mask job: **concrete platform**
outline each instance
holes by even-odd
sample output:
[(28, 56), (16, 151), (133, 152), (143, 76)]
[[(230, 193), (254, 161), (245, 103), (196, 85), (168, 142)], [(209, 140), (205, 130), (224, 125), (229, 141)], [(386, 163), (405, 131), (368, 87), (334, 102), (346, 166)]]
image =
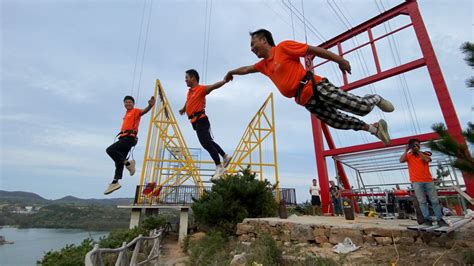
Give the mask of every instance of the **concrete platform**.
[(166, 205), (120, 205), (116, 207), (120, 208), (131, 209), (131, 215), (129, 228), (131, 229), (139, 225), (142, 220), (143, 219), (148, 216), (158, 215), (160, 209), (173, 209), (180, 210), (179, 227), (179, 243), (182, 243), (187, 235), (189, 220), (189, 211), (191, 207), (190, 205), (172, 205), (168, 204)]

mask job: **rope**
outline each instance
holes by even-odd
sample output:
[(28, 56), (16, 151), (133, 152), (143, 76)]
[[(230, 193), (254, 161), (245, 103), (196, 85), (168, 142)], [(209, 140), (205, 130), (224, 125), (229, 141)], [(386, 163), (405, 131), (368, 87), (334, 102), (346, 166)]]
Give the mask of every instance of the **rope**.
[(143, 66), (144, 62), (148, 36), (149, 30), (150, 20), (152, 12), (153, 4), (153, 0), (150, 0), (150, 6), (148, 18), (147, 23), (147, 27), (145, 36), (144, 47), (142, 56), (142, 60), (141, 65), (139, 78), (138, 85), (138, 89), (136, 102), (138, 103), (140, 91), (141, 80), (142, 76)]
[[(410, 119), (411, 125), (414, 133), (420, 133), (421, 131), (420, 127), (414, 106), (412, 97), (404, 74), (400, 74), (397, 79), (402, 89), (403, 96), (405, 101), (404, 102), (406, 105)], [(401, 64), (401, 60), (396, 41), (392, 35), (388, 38), (389, 42), (389, 45), (392, 57), (395, 63), (399, 65)], [(380, 2), (382, 9), (379, 7), (378, 2), (374, 0), (378, 10), (381, 13), (385, 11), (385, 8), (382, 2)], [(390, 22), (387, 22), (388, 26), (388, 30), (386, 24), (383, 24), (386, 33), (392, 30)]]
[(293, 17), (293, 12), (290, 12), (291, 19), (291, 23), (292, 29), (293, 39), (297, 39), (295, 37), (294, 22)]
[[(345, 25), (348, 30), (352, 30), (352, 25), (349, 20), (344, 14), (342, 10), (334, 0), (333, 1), (336, 8), (333, 7), (331, 3), (327, 0), (328, 5), (330, 6), (333, 11), (338, 17), (343, 24)], [(355, 50), (358, 61), (358, 63), (362, 70), (364, 74), (364, 75), (368, 76), (370, 73), (364, 56), (359, 50)], [(379, 109), (375, 109), (376, 114), (377, 112), (377, 117), (385, 119), (386, 118), (383, 112), (382, 113)], [(378, 94), (373, 84), (369, 84), (368, 87), (372, 94)], [(351, 38), (352, 43), (356, 46), (360, 45), (357, 39), (353, 38)], [(348, 11), (347, 13), (350, 18), (350, 15)], [(338, 16), (340, 12), (341, 16)]]
[(319, 39), (319, 41), (324, 42), (326, 38), (323, 35), (312, 23), (305, 18), (303, 13), (302, 13), (288, 0), (288, 4), (284, 2), (284, 0), (282, 0), (282, 2), (281, 3), (295, 15), (301, 23), (305, 24), (305, 32), (306, 30), (306, 26), (308, 26), (308, 30), (315, 35), (315, 37)]
[(142, 13), (142, 18), (141, 18), (139, 34), (137, 46), (136, 53), (135, 64), (133, 74), (131, 89), (131, 95), (133, 95), (133, 94), (135, 79), (137, 65), (139, 53), (139, 50), (141, 42), (141, 36), (143, 25), (144, 16), (145, 12), (146, 2), (144, 1)]
[(440, 255), (435, 261), (433, 264), (433, 266), (435, 266), (438, 261), (449, 251), (453, 250), (453, 249), (457, 243), (456, 240), (455, 240), (452, 247), (448, 250), (447, 250)]
[(301, 0), (301, 4), (303, 16), (304, 25), (305, 39), (305, 43), (307, 43), (307, 38), (306, 25), (306, 21), (304, 13), (304, 0)]
[(210, 40), (211, 28), (212, 10), (212, 5), (213, 1), (211, 0), (210, 3), (209, 15), (208, 22), (207, 39), (206, 56), (205, 68), (204, 79), (205, 83), (207, 80), (208, 64), (209, 52), (209, 48)]
[[(278, 12), (264, 0), (261, 2), (266, 5), (270, 11), (271, 10), (274, 14), (276, 14), (278, 18), (290, 27), (292, 27), (293, 31), (294, 31), (293, 21), (289, 22), (282, 18), (285, 16), (281, 14), (283, 13)], [(292, 14), (282, 7), (283, 10), (291, 16), (292, 16)], [(295, 40), (295, 35), (296, 34), (293, 34), (294, 36), (293, 36)], [(281, 2), (279, 3), (282, 5), (284, 5)]]
[(203, 50), (202, 67), (203, 71), (202, 78), (203, 83), (206, 83), (207, 79), (208, 61), (209, 55), (210, 33), (211, 20), (212, 16), (211, 17), (212, 11), (212, 0), (210, 2), (206, 0), (205, 15), (204, 31), (204, 35), (203, 40), (204, 38)]
[(394, 244), (395, 249), (397, 256), (397, 258), (395, 262), (393, 263), (392, 264), (392, 265), (396, 265), (398, 263), (400, 255), (398, 251), (397, 246), (395, 242), (393, 230), (391, 230), (393, 244)]
[(206, 0), (205, 11), (204, 31), (203, 42), (204, 40), (203, 47), (203, 53), (202, 62), (202, 66), (203, 72), (205, 68), (206, 54), (206, 50), (207, 30), (208, 12), (208, 0)]

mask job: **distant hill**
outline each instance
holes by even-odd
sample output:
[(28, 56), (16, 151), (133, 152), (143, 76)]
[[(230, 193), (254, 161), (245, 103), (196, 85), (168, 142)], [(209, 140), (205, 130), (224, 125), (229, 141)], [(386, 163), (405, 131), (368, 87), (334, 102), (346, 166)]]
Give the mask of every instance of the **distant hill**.
[(47, 204), (51, 201), (44, 198), (37, 194), (29, 192), (17, 191), (6, 191), (0, 190), (0, 202), (14, 203), (18, 203), (41, 204)]
[(17, 191), (8, 191), (0, 190), (0, 203), (4, 203), (37, 204), (41, 205), (58, 204), (65, 204), (88, 205), (92, 204), (101, 205), (125, 205), (133, 203), (133, 198), (123, 198), (101, 199), (83, 199), (72, 196), (66, 196), (62, 198), (55, 200), (49, 200), (44, 198), (37, 194), (31, 192)]

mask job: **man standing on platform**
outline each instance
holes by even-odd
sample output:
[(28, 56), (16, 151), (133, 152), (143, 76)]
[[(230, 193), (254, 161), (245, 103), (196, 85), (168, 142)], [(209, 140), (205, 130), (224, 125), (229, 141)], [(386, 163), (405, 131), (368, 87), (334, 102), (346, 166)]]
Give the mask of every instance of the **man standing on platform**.
[(313, 215), (320, 215), (321, 213), (321, 207), (320, 190), (319, 186), (317, 184), (317, 180), (315, 179), (312, 180), (312, 184), (310, 187), (309, 192), (311, 196), (312, 214)]
[(334, 209), (334, 215), (337, 216), (341, 216), (343, 215), (341, 203), (341, 190), (339, 186), (335, 185), (334, 181), (329, 181), (330, 185), (330, 192)]
[(400, 163), (407, 163), (408, 167), (410, 180), (412, 183), (415, 194), (420, 206), (421, 211), (423, 215), (425, 225), (432, 226), (432, 221), (426, 195), (427, 195), (432, 205), (433, 211), (436, 217), (437, 225), (440, 226), (449, 226), (442, 218), (442, 211), (439, 202), (435, 185), (434, 185), (432, 176), (429, 169), (429, 164), (431, 161), (431, 152), (422, 152), (420, 149), (420, 141), (417, 139), (410, 139), (405, 151), (400, 158)]

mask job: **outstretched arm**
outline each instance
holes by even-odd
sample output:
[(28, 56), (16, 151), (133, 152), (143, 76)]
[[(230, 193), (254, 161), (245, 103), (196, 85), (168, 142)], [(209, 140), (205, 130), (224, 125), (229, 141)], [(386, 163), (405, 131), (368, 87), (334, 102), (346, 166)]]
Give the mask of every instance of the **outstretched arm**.
[(219, 81), (211, 85), (206, 86), (206, 94), (208, 94), (214, 90), (219, 88), (223, 86), (224, 84), (228, 82), (229, 81), (224, 80), (220, 80), (222, 81)]
[(148, 106), (141, 110), (141, 111), (140, 115), (142, 116), (151, 110), (151, 109), (154, 105), (156, 100), (155, 99), (153, 95), (148, 102)]
[(255, 66), (251, 65), (249, 66), (245, 66), (229, 71), (224, 78), (225, 81), (227, 82), (233, 80), (233, 75), (243, 75), (259, 72), (253, 67)]
[(330, 51), (320, 47), (310, 46), (308, 46), (308, 50), (307, 53), (321, 58), (327, 59), (334, 62), (338, 63), (339, 67), (343, 73), (347, 72), (347, 73), (351, 74), (351, 67), (349, 61), (346, 60), (342, 57), (338, 55), (333, 53)]

